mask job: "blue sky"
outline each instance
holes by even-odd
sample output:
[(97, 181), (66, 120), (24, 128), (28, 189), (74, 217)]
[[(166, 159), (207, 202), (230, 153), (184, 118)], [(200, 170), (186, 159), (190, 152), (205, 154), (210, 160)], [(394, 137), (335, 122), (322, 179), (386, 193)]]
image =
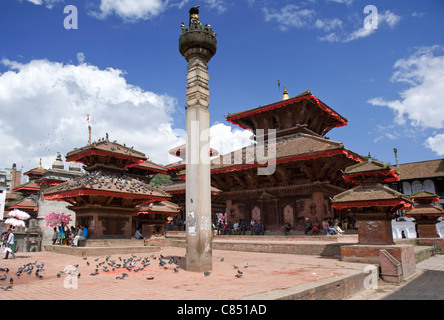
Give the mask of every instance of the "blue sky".
[[(178, 50), (180, 23), (188, 21), (188, 10), (193, 6), (200, 4), (200, 19), (203, 24), (210, 24), (217, 34), (218, 51), (209, 64), (210, 86), (210, 112), (212, 146), (224, 153), (247, 143), (249, 134), (225, 121), (224, 115), (279, 101), (285, 85), (291, 97), (308, 90), (348, 120), (347, 126), (329, 131), (328, 136), (354, 152), (364, 155), (369, 153), (381, 161), (395, 163), (393, 148), (397, 148), (400, 163), (421, 161), (442, 158), (444, 154), (444, 2), (440, 0), (400, 0), (386, 1), (336, 0), (277, 1), (259, 0), (89, 0), (1, 0), (0, 6), (0, 169), (11, 167), (13, 162), (26, 171), (37, 166), (40, 157), (45, 168), (50, 167), (58, 151), (64, 155), (72, 149), (86, 145), (88, 138), (86, 115), (90, 114), (94, 141), (109, 133), (110, 138), (144, 152), (152, 161), (165, 164), (178, 160), (168, 155), (168, 149), (184, 143), (185, 111), (186, 62)], [(64, 22), (70, 13), (63, 10), (68, 4), (76, 7), (78, 15), (77, 29), (65, 29)], [(377, 11), (377, 30), (363, 24), (373, 12), (363, 9), (372, 4)]]

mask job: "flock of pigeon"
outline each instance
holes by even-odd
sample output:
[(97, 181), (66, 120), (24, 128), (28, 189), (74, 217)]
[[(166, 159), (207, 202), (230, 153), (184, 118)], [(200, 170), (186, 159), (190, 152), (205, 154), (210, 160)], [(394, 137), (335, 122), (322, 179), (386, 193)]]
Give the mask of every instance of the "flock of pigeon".
[[(34, 276), (38, 279), (43, 279), (42, 271), (44, 271), (43, 266), (44, 268), (44, 263), (38, 264), (37, 266), (37, 261), (33, 262), (31, 262), (20, 266), (15, 274), (18, 280), (22, 275), (27, 274), (28, 276), (34, 273)], [(9, 268), (0, 268), (0, 272), (1, 272), (5, 273), (0, 277), (0, 281), (6, 281), (8, 278), (9, 270), (10, 272)], [(14, 279), (10, 274), (9, 277), (9, 285), (2, 286), (0, 287), (1, 289), (6, 291), (12, 289), (12, 287), (14, 283)]]
[[(86, 257), (82, 257), (86, 262), (86, 266), (90, 266), (95, 263), (95, 267), (94, 272), (90, 273), (89, 276), (96, 276), (102, 273), (117, 272), (122, 271), (120, 275), (116, 276), (115, 279), (122, 280), (129, 276), (129, 272), (136, 273), (143, 270), (153, 263), (158, 263), (158, 266), (165, 270), (172, 269), (176, 274), (181, 268), (178, 262), (182, 257), (175, 258), (173, 257), (167, 258), (160, 254), (158, 258), (154, 253), (149, 257), (138, 257), (132, 253), (130, 258), (119, 257), (116, 259), (111, 259), (111, 255), (106, 256), (102, 262), (99, 258), (95, 258), (93, 263)], [(37, 264), (37, 260), (20, 266), (15, 274), (17, 281), (22, 276), (30, 276), (33, 274), (36, 279), (44, 279), (44, 263)], [(5, 281), (9, 278), (9, 285), (0, 286), (1, 289), (6, 291), (12, 289), (14, 282), (13, 276), (9, 268), (0, 268), (0, 274), (3, 273), (0, 277), (0, 282)], [(56, 274), (57, 278), (61, 278), (62, 274), (67, 274), (74, 277), (80, 278), (81, 274), (78, 270), (80, 264), (76, 264), (64, 269)], [(237, 270), (235, 277), (240, 278), (244, 273), (239, 266), (233, 265), (233, 268)], [(206, 271), (203, 276), (210, 276), (211, 272)], [(146, 280), (153, 280), (154, 276), (147, 276)], [(249, 268), (247, 262), (243, 267), (243, 269)], [(224, 257), (219, 260), (224, 262)]]
[[(236, 269), (237, 269), (237, 274), (236, 272), (235, 277), (240, 278), (242, 277), (244, 273), (237, 265), (233, 265), (233, 268)], [(208, 276), (212, 273), (207, 271), (205, 272), (204, 273), (205, 276)], [(248, 268), (248, 263), (246, 263), (243, 267), (244, 269)], [(223, 257), (219, 260), (223, 262), (224, 261), (224, 257)]]
[[(90, 276), (95, 276), (103, 272), (107, 273), (110, 272), (115, 272), (121, 270), (125, 270), (121, 275), (116, 277), (116, 279), (123, 279), (129, 275), (126, 271), (131, 272), (136, 272), (144, 270), (147, 267), (151, 265), (151, 259), (156, 261), (157, 257), (153, 254), (149, 257), (139, 257), (138, 259), (136, 255), (132, 254), (130, 258), (126, 258), (118, 257), (118, 259), (111, 259), (110, 255), (106, 256), (105, 261), (98, 262), (99, 258), (97, 258), (93, 261), (98, 263), (94, 266), (96, 267), (94, 272), (90, 273)], [(159, 265), (165, 269), (169, 269), (169, 265), (176, 264), (173, 268), (175, 272), (179, 272), (179, 266), (173, 256), (166, 263), (164, 258), (161, 254), (159, 258)], [(154, 277), (147, 277), (148, 281), (149, 280)], [(86, 261), (87, 265), (90, 265), (89, 261)], [(87, 256), (82, 259), (87, 260)], [(135, 265), (139, 262), (140, 266)]]
[(137, 193), (152, 194), (154, 188), (151, 188), (146, 184), (142, 182), (135, 178), (132, 178), (126, 175), (120, 175), (104, 174), (100, 171), (94, 171), (96, 172), (88, 173), (83, 176), (79, 178), (72, 179), (65, 183), (55, 188), (58, 191), (69, 190), (67, 189), (85, 188), (110, 190), (111, 189), (117, 191), (125, 191), (131, 193)]

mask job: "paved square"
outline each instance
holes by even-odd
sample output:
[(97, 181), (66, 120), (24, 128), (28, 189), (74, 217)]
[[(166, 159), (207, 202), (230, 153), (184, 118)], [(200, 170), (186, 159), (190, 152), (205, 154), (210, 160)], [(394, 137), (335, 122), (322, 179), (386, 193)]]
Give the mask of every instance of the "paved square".
[[(17, 259), (0, 260), (0, 268), (9, 268), (9, 272), (0, 271), (0, 277), (6, 274), (8, 278), (0, 281), (1, 286), (9, 285), (10, 278), (14, 279), (11, 290), (0, 290), (0, 300), (36, 299), (67, 300), (73, 299), (84, 300), (123, 300), (127, 299), (160, 300), (232, 300), (267, 291), (292, 287), (297, 285), (351, 273), (364, 268), (364, 264), (342, 262), (338, 259), (315, 256), (232, 251), (213, 250), (213, 269), (208, 277), (201, 273), (188, 272), (183, 269), (185, 265), (185, 248), (165, 247), (154, 253), (155, 258), (150, 254), (140, 254), (133, 257), (129, 254), (122, 255), (114, 254), (106, 262), (106, 256), (93, 256), (84, 258), (75, 256), (47, 252), (27, 253), (17, 253)], [(121, 267), (113, 269), (108, 263), (123, 264), (124, 259), (131, 259), (136, 262), (131, 272)], [(19, 276), (15, 275), (19, 267), (30, 263), (34, 263), (31, 275), (24, 272)], [(43, 270), (38, 274), (43, 275), (41, 279), (35, 276), (36, 265), (44, 264)], [(147, 257), (151, 264), (139, 271), (135, 271)], [(160, 254), (164, 257), (165, 265), (159, 266)], [(129, 275), (121, 279), (116, 279), (124, 272)], [(57, 277), (58, 273), (66, 269), (72, 273), (62, 273)], [(98, 274), (94, 276), (90, 275), (98, 268)], [(74, 265), (78, 265), (77, 271), (73, 273)], [(244, 274), (236, 278), (239, 270)], [(102, 271), (106, 265), (109, 272)], [(175, 273), (176, 264), (180, 266)], [(173, 264), (168, 262), (173, 257)], [(238, 266), (238, 270), (232, 266)]]

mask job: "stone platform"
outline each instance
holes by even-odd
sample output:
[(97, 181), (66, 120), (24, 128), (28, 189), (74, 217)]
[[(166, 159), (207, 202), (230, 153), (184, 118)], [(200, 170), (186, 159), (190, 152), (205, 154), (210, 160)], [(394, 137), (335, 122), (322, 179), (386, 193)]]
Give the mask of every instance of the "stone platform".
[[(311, 255), (340, 258), (342, 245), (353, 244), (357, 242), (357, 235), (337, 235), (331, 236), (319, 235), (313, 236), (300, 234), (285, 236), (274, 234), (263, 235), (214, 235), (212, 244), (213, 249), (249, 252), (276, 253), (280, 253), (302, 255)], [(184, 232), (169, 232), (165, 238), (152, 240), (146, 240), (146, 242), (152, 245), (161, 246), (186, 247), (186, 240)]]
[(45, 251), (78, 256), (94, 256), (114, 254), (129, 254), (131, 253), (136, 254), (149, 253), (157, 251), (161, 248), (160, 247), (147, 244), (144, 240), (124, 239), (89, 239), (85, 241), (79, 241), (79, 246), (77, 247), (62, 245), (45, 245), (44, 247)]

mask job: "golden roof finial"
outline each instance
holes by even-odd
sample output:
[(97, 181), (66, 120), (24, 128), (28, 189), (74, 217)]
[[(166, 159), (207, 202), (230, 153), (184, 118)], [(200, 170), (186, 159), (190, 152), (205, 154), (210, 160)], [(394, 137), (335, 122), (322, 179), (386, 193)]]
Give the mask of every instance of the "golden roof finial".
[(38, 168), (40, 169), (44, 168), (42, 166), (42, 159), (41, 157), (39, 163)]
[(283, 92), (283, 96), (282, 100), (288, 100), (289, 98), (288, 92), (286, 87), (285, 86)]

